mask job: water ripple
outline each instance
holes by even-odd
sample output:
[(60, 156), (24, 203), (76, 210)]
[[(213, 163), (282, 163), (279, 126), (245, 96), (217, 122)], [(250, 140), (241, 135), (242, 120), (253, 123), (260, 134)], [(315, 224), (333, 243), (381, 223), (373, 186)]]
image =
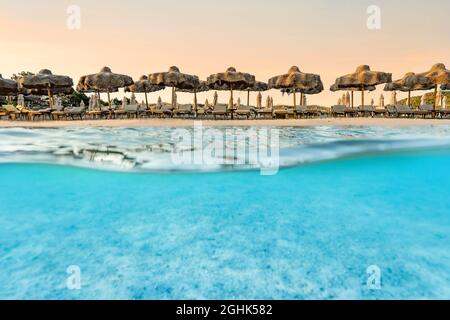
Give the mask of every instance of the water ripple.
[[(223, 164), (219, 161), (208, 165), (203, 164), (175, 165), (172, 160), (174, 155), (193, 154), (199, 149), (196, 143), (183, 143), (175, 141), (173, 137), (174, 128), (64, 128), (52, 129), (0, 128), (0, 163), (43, 163), (69, 165), (106, 170), (131, 171), (208, 171), (253, 169), (258, 166), (240, 160), (249, 155), (239, 153), (244, 148), (250, 154), (258, 152), (259, 148), (237, 134), (242, 128), (225, 127), (213, 129), (224, 135), (224, 147), (226, 151), (222, 156)], [(279, 165), (283, 167), (370, 153), (377, 153), (428, 148), (450, 148), (450, 126), (425, 126), (396, 128), (376, 127), (343, 127), (321, 126), (305, 128), (249, 128), (247, 132), (250, 136), (258, 135), (261, 130), (276, 129), (279, 134)], [(205, 137), (203, 142), (208, 141)]]

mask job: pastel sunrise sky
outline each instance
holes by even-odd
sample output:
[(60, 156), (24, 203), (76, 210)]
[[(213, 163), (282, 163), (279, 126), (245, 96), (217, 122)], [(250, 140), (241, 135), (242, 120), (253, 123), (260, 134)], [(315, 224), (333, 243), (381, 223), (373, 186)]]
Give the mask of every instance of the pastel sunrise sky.
[[(115, 72), (127, 74), (137, 80), (140, 75), (167, 70), (172, 65), (178, 66), (182, 72), (198, 75), (202, 80), (212, 73), (223, 71), (230, 66), (255, 75), (259, 81), (267, 81), (270, 77), (284, 73), (293, 65), (297, 65), (302, 71), (321, 74), (326, 90), (320, 94), (308, 98), (309, 103), (328, 105), (336, 102), (341, 93), (331, 93), (328, 89), (337, 76), (353, 72), (358, 64), (369, 64), (373, 70), (392, 72), (394, 80), (400, 78), (408, 71), (421, 72), (428, 70), (434, 63), (441, 62), (450, 67), (450, 34), (449, 23), (450, 1), (446, 0), (377, 0), (318, 0), (314, 1), (292, 0), (265, 1), (249, 0), (192, 0), (188, 1), (172, 0), (157, 1), (149, 0), (96, 0), (0, 0), (0, 73), (9, 78), (14, 73), (24, 70), (36, 72), (43, 68), (51, 69), (55, 74), (70, 75), (76, 84), (81, 75), (98, 72), (102, 66), (107, 65)], [(381, 10), (381, 30), (369, 30), (366, 23), (369, 16), (366, 11), (369, 5), (378, 5)], [(66, 9), (71, 5), (78, 5), (81, 10), (81, 30), (70, 30), (66, 23), (69, 16)], [(269, 91), (276, 103), (288, 103), (292, 100), (275, 91)], [(171, 95), (167, 92), (150, 94), (150, 99), (156, 100), (159, 94), (167, 101)], [(188, 94), (179, 94), (179, 101), (186, 102), (193, 98)], [(212, 96), (211, 92), (198, 95), (201, 102)], [(368, 95), (377, 101), (381, 90)], [(226, 102), (227, 93), (221, 93), (220, 100)], [(244, 103), (246, 94), (242, 93), (241, 98)]]

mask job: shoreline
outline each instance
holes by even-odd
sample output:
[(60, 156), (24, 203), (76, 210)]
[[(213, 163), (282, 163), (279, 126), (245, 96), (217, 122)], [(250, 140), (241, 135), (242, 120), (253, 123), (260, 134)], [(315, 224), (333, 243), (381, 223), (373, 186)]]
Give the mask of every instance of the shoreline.
[(294, 127), (333, 126), (376, 126), (397, 127), (420, 126), (450, 125), (450, 119), (426, 119), (372, 118), (334, 118), (312, 119), (271, 119), (265, 120), (261, 119), (255, 120), (212, 120), (208, 119), (204, 120), (182, 119), (159, 119), (151, 118), (149, 119), (118, 119), (96, 120), (79, 120), (57, 121), (20, 121), (0, 120), (0, 128), (62, 128), (85, 127), (134, 128), (157, 127), (192, 127), (196, 123), (202, 122), (203, 126), (216, 127), (221, 127), (232, 126), (241, 127), (264, 126)]

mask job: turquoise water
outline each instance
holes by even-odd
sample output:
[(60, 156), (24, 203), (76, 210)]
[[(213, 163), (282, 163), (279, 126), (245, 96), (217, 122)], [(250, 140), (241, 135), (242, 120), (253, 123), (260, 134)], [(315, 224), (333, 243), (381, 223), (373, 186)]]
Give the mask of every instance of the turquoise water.
[[(431, 298), (450, 299), (450, 164), (450, 148), (444, 146), (429, 148), (411, 148), (411, 141), (407, 141), (408, 150), (388, 150), (373, 153), (373, 144), (366, 141), (356, 149), (366, 146), (369, 152), (353, 154), (326, 161), (311, 161), (305, 165), (282, 169), (274, 176), (261, 176), (258, 171), (221, 171), (210, 173), (111, 172), (64, 165), (36, 163), (12, 163), (4, 143), (0, 153), (6, 159), (0, 168), (0, 298), (53, 299), (395, 299)], [(66, 287), (67, 267), (77, 264), (81, 271), (81, 290), (70, 290)], [(381, 271), (381, 288), (373, 291), (367, 287), (367, 267), (377, 265)], [(374, 130), (348, 129), (352, 143), (362, 140), (354, 131), (374, 133)], [(325, 144), (334, 150), (341, 150), (342, 138), (336, 138), (334, 145)], [(377, 150), (391, 142), (384, 131), (382, 144), (377, 140)], [(297, 135), (290, 135), (290, 140), (280, 139), (291, 147)], [(313, 141), (309, 141), (307, 150), (313, 149)]]

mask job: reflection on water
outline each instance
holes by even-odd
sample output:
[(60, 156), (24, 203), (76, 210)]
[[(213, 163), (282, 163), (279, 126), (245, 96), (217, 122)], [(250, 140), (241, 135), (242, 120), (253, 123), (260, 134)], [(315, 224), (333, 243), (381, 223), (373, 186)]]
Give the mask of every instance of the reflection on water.
[[(191, 144), (181, 143), (173, 139), (174, 128), (68, 128), (48, 129), (2, 128), (0, 132), (0, 163), (41, 163), (62, 164), (108, 170), (133, 171), (209, 171), (251, 169), (255, 166), (244, 161), (236, 161), (231, 165), (195, 164), (187, 166), (172, 163), (173, 154), (190, 152), (194, 154), (201, 145), (195, 141)], [(445, 147), (450, 146), (450, 126), (426, 126), (401, 128), (379, 127), (342, 127), (323, 126), (303, 128), (275, 128), (279, 134), (279, 166), (291, 166), (325, 160), (330, 160), (360, 154), (398, 150)], [(246, 134), (251, 137), (260, 134), (261, 130), (266, 130), (270, 128), (257, 128), (240, 129), (229, 127), (217, 128), (213, 130), (223, 132), (225, 153), (219, 157), (230, 157), (230, 154), (237, 159), (249, 156), (238, 151), (248, 149), (250, 153), (255, 151), (255, 147), (248, 139), (244, 139), (238, 134), (239, 130), (246, 130)], [(193, 140), (207, 140), (193, 134)]]

